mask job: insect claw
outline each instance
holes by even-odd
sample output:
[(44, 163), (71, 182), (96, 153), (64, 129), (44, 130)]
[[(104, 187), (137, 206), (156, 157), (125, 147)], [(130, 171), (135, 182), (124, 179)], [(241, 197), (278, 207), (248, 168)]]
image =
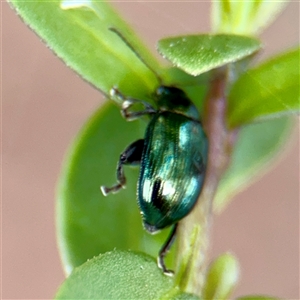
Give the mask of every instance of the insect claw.
[(132, 105), (132, 101), (128, 100), (126, 100), (122, 102), (122, 109), (125, 110)]
[(157, 264), (158, 266), (163, 272), (166, 276), (173, 277), (174, 275), (174, 271), (170, 270), (167, 269), (165, 265), (162, 257), (160, 256), (158, 256), (157, 260)]
[(110, 193), (113, 193), (114, 194), (118, 192), (121, 188), (125, 189), (126, 187), (125, 183), (119, 183), (115, 185), (116, 186), (110, 187), (111, 188), (105, 186), (101, 186), (100, 189), (103, 195), (106, 196)]
[(170, 277), (174, 277), (174, 271), (170, 270), (163, 270), (163, 272), (166, 276)]
[(111, 97), (113, 97), (119, 94), (119, 92), (116, 87), (114, 87), (110, 89), (109, 93)]
[(110, 191), (109, 192), (110, 189), (104, 186), (101, 186), (100, 189), (103, 195), (106, 196), (108, 195)]

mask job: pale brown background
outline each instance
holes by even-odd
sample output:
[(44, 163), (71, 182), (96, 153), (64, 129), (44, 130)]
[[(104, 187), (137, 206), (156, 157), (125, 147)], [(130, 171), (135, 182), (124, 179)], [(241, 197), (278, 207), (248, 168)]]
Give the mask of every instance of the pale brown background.
[[(55, 185), (64, 153), (69, 143), (86, 119), (102, 101), (101, 95), (69, 69), (40, 42), (38, 37), (25, 26), (6, 3), (1, 3), (2, 15), (2, 139), (3, 143), (2, 236), (2, 298), (11, 299), (50, 299), (64, 278), (55, 242), (54, 211), (54, 193)], [(290, 299), (299, 299), (299, 141), (294, 139), (291, 149), (286, 152), (286, 156), (274, 170), (238, 196), (221, 216), (216, 217), (214, 226), (212, 255), (214, 256), (229, 249), (239, 257), (242, 268), (241, 280), (235, 294), (240, 295), (251, 293), (271, 294)], [(116, 5), (145, 39), (148, 45), (154, 49), (155, 41), (164, 36), (196, 32), (209, 31), (208, 3), (153, 3), (144, 3), (116, 3)], [(299, 1), (291, 4), (274, 25), (265, 32), (262, 37), (267, 49), (263, 57), (299, 43)]]

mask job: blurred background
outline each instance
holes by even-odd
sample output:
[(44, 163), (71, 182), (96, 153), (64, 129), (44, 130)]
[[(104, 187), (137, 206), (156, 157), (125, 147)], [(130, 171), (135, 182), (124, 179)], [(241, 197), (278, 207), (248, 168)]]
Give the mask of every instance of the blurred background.
[[(2, 181), (2, 246), (1, 266), (2, 272), (2, 299), (51, 299), (64, 278), (55, 238), (55, 201), (54, 197), (56, 184), (64, 154), (71, 141), (87, 118), (103, 101), (101, 94), (90, 86), (69, 69), (41, 42), (39, 38), (24, 25), (7, 3), (1, 2), (2, 32), (2, 141), (3, 148)], [(266, 175), (242, 193), (238, 195), (222, 214), (215, 217), (211, 254), (212, 258), (225, 251), (230, 251), (238, 257), (241, 264), (241, 279), (234, 296), (257, 293), (272, 295), (288, 299), (299, 299), (299, 121), (297, 120), (294, 133), (279, 163)], [(156, 41), (166, 36), (209, 31), (209, 2), (127, 2), (123, 1), (114, 4), (154, 52)], [(266, 48), (260, 59), (262, 59), (299, 43), (299, 1), (291, 3), (274, 24), (261, 35)]]

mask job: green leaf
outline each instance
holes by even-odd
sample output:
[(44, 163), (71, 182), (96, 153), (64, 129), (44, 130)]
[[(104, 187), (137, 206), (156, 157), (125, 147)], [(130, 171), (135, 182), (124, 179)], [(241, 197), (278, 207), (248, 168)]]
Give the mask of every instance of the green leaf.
[(236, 299), (237, 300), (280, 300), (280, 298), (267, 296), (259, 295), (252, 295), (254, 296), (249, 295), (247, 296), (243, 296)]
[(229, 299), (232, 292), (238, 281), (239, 277), (239, 266), (238, 262), (234, 256), (228, 253), (219, 256), (210, 266), (207, 273), (206, 280), (204, 286), (202, 295), (204, 299), (219, 300), (225, 299)]
[(161, 270), (157, 267), (155, 260), (147, 255), (128, 251), (111, 251), (93, 258), (74, 270), (70, 276), (63, 283), (56, 294), (55, 299), (101, 299), (105, 300), (112, 299), (157, 299), (180, 300), (196, 300), (200, 298), (193, 295), (184, 293), (174, 286), (171, 278), (164, 275)]
[(140, 61), (129, 47), (113, 32), (109, 28), (115, 28), (120, 31), (133, 46), (150, 65), (159, 72), (160, 68), (158, 64), (129, 27), (105, 1), (99, 1), (93, 0), (81, 1), (69, 0), (61, 2), (57, 0), (49, 1), (38, 0), (34, 1), (10, 0), (11, 4), (27, 25), (31, 27), (64, 62), (78, 73), (87, 81), (107, 94), (113, 86), (117, 86), (124, 92), (128, 93), (133, 96), (149, 95), (157, 84), (157, 80), (151, 71)]
[(239, 78), (230, 91), (228, 102), (228, 123), (231, 128), (243, 125), (252, 122), (268, 118), (277, 117), (284, 114), (299, 113), (300, 107), (300, 72), (299, 68), (300, 64), (300, 48), (273, 58), (254, 69), (248, 71)]
[[(165, 294), (162, 298), (162, 300), (201, 300), (198, 296), (191, 294), (182, 292), (178, 292), (178, 294), (175, 294), (171, 296), (170, 297), (168, 293), (166, 298)], [(176, 289), (175, 290), (176, 292)]]
[(256, 39), (248, 37), (235, 35), (227, 35), (223, 34), (215, 35), (204, 34), (202, 35), (196, 35), (173, 37), (160, 40), (158, 44), (158, 51), (173, 64), (188, 73), (195, 76), (226, 64), (240, 60), (252, 54), (261, 48), (260, 42)]
[(214, 202), (214, 207), (215, 211), (220, 212), (233, 197), (235, 195), (268, 170), (268, 166), (277, 154), (281, 152), (288, 140), (292, 123), (292, 119), (284, 117), (246, 126), (240, 130), (237, 142), (235, 146), (230, 166), (222, 178)]
[(259, 33), (262, 29), (266, 27), (276, 18), (286, 5), (288, 1), (270, 1), (266, 0), (254, 1), (244, 1), (224, 0), (212, 1), (212, 27), (215, 32), (226, 33), (252, 35)]
[(74, 271), (65, 281), (59, 289), (55, 299), (118, 299), (158, 299), (172, 288), (172, 280), (166, 276), (158, 269), (154, 259), (146, 255), (131, 252), (113, 251), (94, 258), (74, 270)]
[(136, 200), (136, 186), (138, 175), (138, 168), (125, 167), (125, 173), (127, 180), (127, 188), (115, 194), (111, 194), (104, 198), (100, 190), (100, 185), (106, 185), (110, 186), (116, 183), (116, 166), (121, 152), (131, 143), (144, 136), (146, 122), (140, 121), (128, 122), (122, 118), (119, 109), (110, 103), (98, 110), (87, 123), (78, 135), (67, 155), (63, 170), (60, 178), (57, 195), (57, 234), (61, 257), (66, 273), (69, 274), (73, 269), (92, 257), (115, 248), (125, 250), (130, 249), (143, 251), (155, 257), (167, 236), (168, 230), (154, 236), (148, 234), (143, 230), (140, 214)]

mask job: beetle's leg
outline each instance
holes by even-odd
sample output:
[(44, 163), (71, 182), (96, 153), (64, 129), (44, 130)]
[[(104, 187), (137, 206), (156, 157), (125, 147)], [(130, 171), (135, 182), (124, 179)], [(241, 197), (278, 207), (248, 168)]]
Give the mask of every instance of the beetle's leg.
[[(156, 113), (156, 111), (151, 105), (146, 102), (138, 100), (127, 98), (122, 104), (122, 109), (121, 111), (122, 115), (127, 121), (131, 121), (136, 119), (142, 116)], [(143, 110), (138, 111), (134, 111), (130, 112), (129, 109), (132, 106), (138, 103), (144, 105), (145, 109)]]
[(159, 253), (157, 260), (158, 267), (162, 270), (165, 275), (172, 276), (174, 275), (174, 272), (172, 270), (168, 270), (165, 265), (164, 259), (166, 255), (170, 249), (175, 240), (178, 223), (176, 223), (173, 227), (172, 231), (171, 231), (169, 236), (165, 243), (160, 250)]
[[(121, 112), (123, 116), (126, 120), (131, 121), (136, 119), (144, 115), (147, 115), (156, 113), (156, 111), (149, 103), (129, 97), (124, 96), (117, 88), (113, 88), (110, 90), (110, 94), (113, 98), (115, 96), (122, 100), (122, 107)], [(144, 106), (144, 110), (130, 112), (129, 109), (135, 104), (141, 104)]]
[(130, 144), (120, 156), (117, 167), (117, 184), (111, 187), (109, 187), (101, 186), (100, 188), (104, 196), (105, 196), (109, 193), (114, 193), (118, 192), (121, 188), (125, 187), (126, 182), (126, 178), (124, 174), (123, 165), (135, 165), (140, 163), (142, 155), (142, 153), (144, 145), (144, 141), (145, 140), (141, 139)]

